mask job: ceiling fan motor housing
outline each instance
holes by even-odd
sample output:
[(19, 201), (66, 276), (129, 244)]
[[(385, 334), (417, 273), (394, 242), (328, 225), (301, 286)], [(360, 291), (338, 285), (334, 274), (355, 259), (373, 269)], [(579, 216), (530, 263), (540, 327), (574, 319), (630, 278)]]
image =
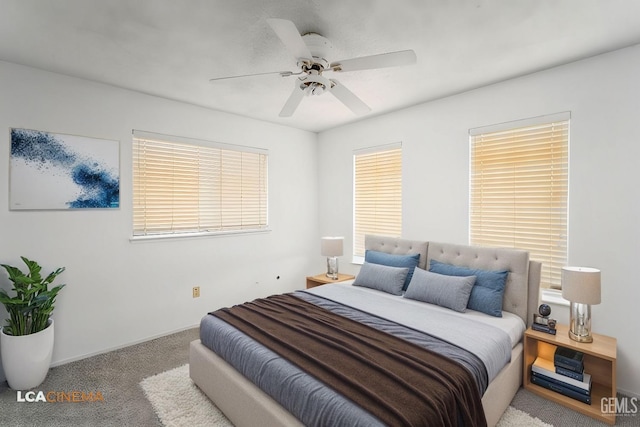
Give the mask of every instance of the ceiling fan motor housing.
[(333, 50), (333, 46), (328, 39), (316, 33), (307, 33), (302, 36), (303, 40), (313, 57), (314, 62), (321, 65), (325, 70), (329, 65), (327, 58), (331, 57), (331, 51)]
[(301, 37), (312, 55), (311, 62), (306, 61), (302, 58), (298, 64), (304, 73), (300, 78), (300, 89), (304, 91), (305, 95), (320, 95), (331, 89), (331, 82), (326, 78), (322, 76), (322, 72), (329, 68), (329, 61), (325, 58), (330, 57), (333, 47), (329, 40), (322, 36), (316, 33), (306, 33)]

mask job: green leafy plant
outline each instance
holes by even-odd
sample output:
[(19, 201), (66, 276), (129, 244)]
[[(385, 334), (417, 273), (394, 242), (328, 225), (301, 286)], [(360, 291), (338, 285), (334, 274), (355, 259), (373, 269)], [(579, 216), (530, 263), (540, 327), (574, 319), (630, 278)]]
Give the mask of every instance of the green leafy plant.
[(18, 268), (4, 264), (0, 264), (7, 272), (13, 286), (12, 290), (17, 294), (11, 298), (4, 289), (0, 289), (0, 301), (5, 307), (10, 316), (4, 329), (5, 334), (15, 336), (32, 334), (44, 330), (47, 326), (49, 318), (54, 308), (54, 302), (59, 291), (65, 286), (64, 284), (48, 289), (49, 285), (54, 281), (57, 276), (65, 270), (64, 266), (57, 269), (44, 278), (40, 275), (42, 267), (36, 262), (21, 256), (28, 269), (26, 274)]

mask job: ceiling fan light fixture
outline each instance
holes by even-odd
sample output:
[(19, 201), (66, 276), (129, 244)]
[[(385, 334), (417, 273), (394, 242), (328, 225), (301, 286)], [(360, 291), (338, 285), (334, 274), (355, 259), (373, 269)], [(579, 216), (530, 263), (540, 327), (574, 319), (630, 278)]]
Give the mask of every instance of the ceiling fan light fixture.
[(331, 82), (320, 74), (316, 72), (314, 72), (301, 77), (300, 78), (301, 82), (300, 87), (305, 93), (305, 95), (321, 95), (331, 88)]

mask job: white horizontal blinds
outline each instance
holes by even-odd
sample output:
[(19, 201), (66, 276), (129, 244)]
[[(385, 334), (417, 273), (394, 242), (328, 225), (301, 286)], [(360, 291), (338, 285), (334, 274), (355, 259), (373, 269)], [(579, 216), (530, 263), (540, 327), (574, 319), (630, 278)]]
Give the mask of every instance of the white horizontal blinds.
[(134, 218), (134, 235), (174, 234), (256, 229), (267, 228), (267, 153), (225, 148), (215, 146), (176, 142), (174, 137), (169, 141), (160, 138), (138, 137), (134, 134), (133, 144)]
[(369, 234), (400, 236), (402, 231), (402, 152), (400, 144), (396, 144), (377, 149), (358, 152), (354, 153), (354, 256), (365, 256), (364, 235)]
[(542, 286), (559, 289), (561, 269), (567, 262), (567, 221), (569, 120), (564, 120), (499, 131), (471, 135), (471, 147), (470, 242), (475, 245), (513, 247), (529, 250), (531, 259), (542, 262)]

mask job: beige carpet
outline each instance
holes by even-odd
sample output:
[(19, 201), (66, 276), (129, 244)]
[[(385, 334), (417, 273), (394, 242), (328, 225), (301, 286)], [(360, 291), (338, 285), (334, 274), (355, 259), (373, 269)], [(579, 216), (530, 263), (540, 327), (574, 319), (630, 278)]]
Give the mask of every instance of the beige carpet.
[[(232, 427), (229, 421), (194, 384), (189, 377), (188, 365), (184, 365), (177, 368), (144, 379), (140, 384), (144, 391), (147, 398), (151, 403), (159, 419), (165, 427), (198, 426)], [(497, 427), (554, 427), (517, 409), (509, 407), (500, 420)]]

